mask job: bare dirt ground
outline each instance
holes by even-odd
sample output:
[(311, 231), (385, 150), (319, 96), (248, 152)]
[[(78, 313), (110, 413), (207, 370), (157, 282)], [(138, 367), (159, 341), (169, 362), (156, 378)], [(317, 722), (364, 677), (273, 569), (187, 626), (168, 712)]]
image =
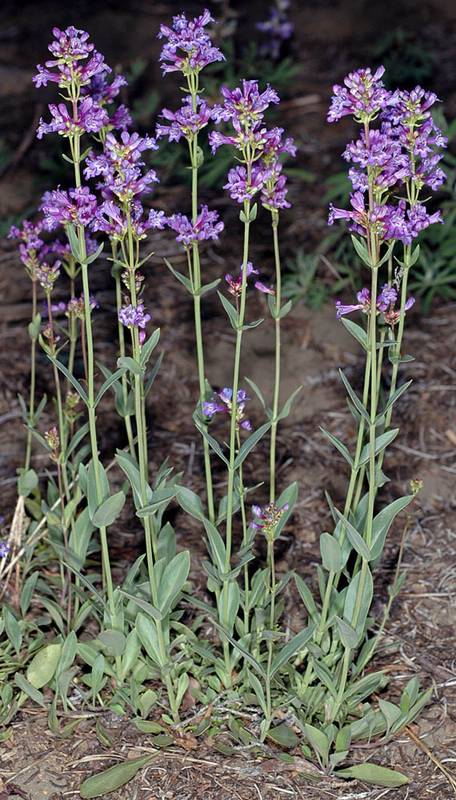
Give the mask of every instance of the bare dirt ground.
[[(391, 448), (386, 470), (391, 480), (383, 489), (384, 502), (405, 490), (409, 479), (423, 479), (424, 485), (409, 520), (404, 555), (408, 581), (394, 607), (384, 642), (375, 662), (392, 674), (387, 696), (394, 698), (413, 674), (434, 689), (433, 699), (412, 730), (387, 743), (362, 744), (355, 751), (356, 758), (399, 768), (410, 776), (411, 784), (400, 789), (375, 789), (315, 775), (315, 781), (304, 776), (310, 766), (297, 753), (293, 765), (273, 758), (254, 761), (244, 749), (229, 759), (214, 751), (210, 741), (177, 739), (127, 786), (109, 797), (130, 800), (255, 800), (344, 798), (348, 800), (449, 800), (455, 792), (435, 763), (437, 758), (451, 771), (456, 759), (456, 667), (454, 642), (456, 591), (456, 304), (436, 307), (428, 317), (410, 314), (406, 350), (417, 358), (405, 370), (414, 383), (396, 410), (401, 435)], [(309, 251), (325, 229), (325, 214), (321, 204), (323, 174), (340, 170), (337, 156), (350, 132), (324, 125), (325, 106), (331, 83), (362, 62), (385, 14), (391, 25), (401, 24), (422, 32), (440, 49), (435, 89), (444, 96), (450, 117), (456, 111), (455, 18), (452, 2), (402, 3), (372, 7), (362, 2), (321, 2), (295, 3), (299, 75), (283, 120), (300, 142), (300, 165), (315, 171), (318, 180), (309, 187), (298, 185), (292, 191), (294, 205), (283, 231), (285, 253), (292, 254), (299, 245)], [(343, 496), (346, 476), (342, 460), (321, 437), (320, 424), (348, 441), (353, 433), (336, 372), (341, 365), (354, 385), (361, 383), (361, 357), (328, 307), (316, 313), (298, 305), (284, 323), (284, 397), (302, 382), (303, 390), (292, 414), (279, 431), (280, 483), (300, 482), (300, 497), (294, 518), (283, 541), (278, 569), (295, 568), (311, 580), (318, 557), (318, 536), (330, 522), (323, 491), (328, 490), (337, 502)], [(0, 130), (15, 154), (2, 179), (0, 211), (3, 216), (28, 212), (35, 204), (47, 176), (32, 177), (40, 156), (32, 135), (42, 98), (29, 87), (35, 61), (42, 60), (51, 24), (86, 24), (111, 62), (157, 57), (155, 36), (159, 23), (180, 10), (174, 4), (132, 3), (128, 5), (77, 3), (71, 12), (50, 2), (40, 4), (40, 14), (32, 13), (30, 4), (9, 3), (0, 12), (0, 91), (3, 109)], [(99, 714), (113, 745), (103, 745), (95, 734), (95, 719), (83, 720), (70, 738), (58, 738), (49, 731), (44, 713), (28, 705), (13, 722), (11, 737), (0, 746), (0, 799), (53, 800), (76, 796), (82, 779), (123, 759), (154, 751), (150, 740), (123, 720)], [(186, 484), (197, 490), (202, 488), (200, 443), (190, 419), (198, 389), (193, 364), (191, 305), (162, 264), (164, 254), (178, 266), (178, 253), (170, 237), (154, 239), (155, 256), (148, 277), (147, 298), (156, 325), (161, 327), (165, 359), (149, 408), (152, 470), (167, 454), (175, 468), (183, 471)], [(15, 499), (15, 473), (24, 449), (16, 393), (27, 389), (27, 354), (28, 284), (11, 243), (5, 241), (0, 248), (1, 349), (0, 359), (0, 512), (10, 521)], [(208, 374), (215, 387), (228, 382), (232, 337), (214, 297), (205, 304), (205, 333), (208, 343)], [(248, 335), (243, 370), (267, 391), (271, 381), (271, 332), (266, 324)], [(113, 295), (107, 263), (93, 273), (93, 285), (101, 306), (95, 321), (99, 343), (113, 342), (115, 327)], [(141, 531), (126, 511), (115, 537), (119, 571), (142, 550)], [(192, 580), (197, 591), (205, 582), (198, 565), (203, 552), (200, 532), (176, 508), (174, 520), (179, 539), (193, 552)], [(406, 521), (395, 525), (377, 581), (378, 612), (384, 603)], [(108, 398), (101, 411), (102, 454), (107, 461), (125, 440)], [(222, 247), (205, 250), (204, 267), (208, 281), (237, 267), (238, 259), (230, 242), (229, 259)], [(153, 204), (168, 210), (187, 202), (182, 189), (161, 185)], [(262, 236), (256, 236), (252, 259), (269, 272), (272, 252)], [(290, 594), (287, 621), (293, 631), (302, 625), (302, 612)], [(265, 462), (260, 448), (250, 462), (251, 477), (262, 480)], [(100, 344), (98, 357), (110, 365), (115, 355), (109, 344)], [(250, 301), (252, 319), (262, 315), (262, 300)], [(34, 466), (42, 473), (49, 465), (37, 452)], [(52, 390), (43, 368), (38, 391)], [(158, 70), (151, 66), (148, 81), (158, 81)], [(214, 201), (233, 216), (224, 198)], [(255, 407), (253, 418), (260, 421), (260, 409)], [(189, 12), (199, 7), (185, 3)]]

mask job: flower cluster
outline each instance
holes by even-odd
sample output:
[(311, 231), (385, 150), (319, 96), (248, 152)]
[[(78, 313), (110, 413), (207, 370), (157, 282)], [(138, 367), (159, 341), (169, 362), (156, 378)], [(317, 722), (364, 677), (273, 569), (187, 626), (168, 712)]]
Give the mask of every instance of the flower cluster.
[(196, 75), (207, 65), (224, 59), (222, 52), (213, 45), (209, 34), (206, 29), (207, 25), (214, 21), (209, 11), (205, 9), (203, 13), (192, 20), (188, 20), (184, 14), (174, 16), (172, 26), (161, 25), (159, 34), (159, 38), (163, 38), (167, 40), (162, 49), (160, 57), (162, 69), (165, 74), (170, 72), (181, 71), (185, 76)]
[[(225, 280), (228, 285), (228, 291), (236, 298), (240, 298), (242, 291), (242, 266), (241, 264), (239, 275), (235, 278), (229, 273), (225, 275)], [(257, 290), (265, 294), (275, 295), (274, 289), (265, 285), (265, 284), (258, 280), (256, 280), (254, 285)], [(259, 271), (253, 267), (252, 262), (247, 262), (246, 267), (246, 282), (251, 275), (258, 275)]]
[[(202, 411), (204, 416), (211, 419), (218, 413), (231, 415), (232, 411), (233, 389), (225, 387), (221, 392), (217, 393), (212, 400), (203, 402), (202, 407)], [(243, 389), (237, 391), (236, 400), (236, 417), (237, 429), (242, 428), (249, 431), (252, 429), (251, 423), (244, 415), (245, 403), (250, 399)]]
[[(168, 137), (170, 142), (174, 141), (177, 142), (182, 138), (192, 141), (193, 137), (202, 129), (207, 126), (212, 117), (212, 110), (207, 103), (197, 96), (194, 101), (191, 95), (186, 95), (183, 100), (181, 108), (174, 112), (166, 108), (162, 109), (161, 115), (166, 122), (157, 124), (156, 129), (157, 138)], [(195, 103), (196, 108), (193, 107), (193, 102)]]
[(290, 0), (276, 0), (274, 5), (270, 8), (269, 15), (267, 19), (256, 24), (257, 29), (266, 34), (267, 39), (262, 45), (260, 49), (261, 54), (275, 60), (279, 58), (283, 44), (292, 37), (294, 29), (293, 23), (289, 20), (288, 15), (290, 4)]
[[(377, 298), (376, 304), (377, 312), (382, 313), (386, 322), (393, 327), (398, 321), (400, 312), (394, 308), (398, 297), (396, 287), (385, 284)], [(357, 310), (367, 314), (371, 309), (371, 299), (370, 290), (366, 287), (357, 293), (357, 297), (358, 303), (344, 305), (340, 300), (336, 301), (336, 315), (338, 319)], [(409, 297), (406, 302), (404, 308), (405, 311), (409, 310), (414, 304), (415, 300), (413, 297)]]
[[(409, 92), (401, 90), (393, 92), (386, 90), (381, 79), (385, 70), (381, 66), (374, 73), (369, 69), (362, 69), (350, 74), (344, 81), (344, 86), (335, 86), (328, 119), (332, 123), (349, 114), (362, 125), (358, 140), (349, 143), (342, 156), (351, 164), (349, 175), (354, 190), (350, 199), (351, 209), (330, 208), (329, 225), (338, 219), (348, 219), (351, 231), (367, 238), (374, 234), (378, 242), (394, 240), (409, 246), (424, 228), (442, 221), (440, 212), (430, 213), (419, 197), (422, 187), (439, 188), (445, 179), (445, 174), (439, 166), (442, 155), (439, 149), (445, 147), (446, 139), (432, 120), (431, 109), (437, 100), (437, 96), (418, 87)], [(378, 118), (378, 127), (372, 129), (371, 122)], [(401, 191), (407, 199), (395, 199)]]
[(40, 208), (43, 214), (45, 228), (50, 231), (54, 230), (60, 226), (64, 226), (69, 223), (85, 226), (90, 225), (94, 219), (97, 208), (97, 200), (95, 195), (91, 193), (88, 187), (80, 187), (68, 190), (56, 189), (44, 194)]
[(273, 536), (282, 516), (289, 508), (288, 503), (280, 507), (273, 502), (262, 508), (262, 507), (256, 505), (252, 507), (253, 519), (250, 524), (251, 528), (260, 530), (267, 536)]
[(143, 302), (139, 304), (135, 306), (131, 304), (123, 307), (119, 310), (118, 316), (120, 321), (123, 325), (131, 330), (137, 328), (139, 331), (139, 340), (142, 345), (145, 339), (145, 329), (147, 324), (151, 319), (151, 315), (145, 310)]
[(150, 185), (159, 181), (156, 172), (152, 169), (144, 170), (145, 164), (141, 157), (143, 152), (157, 149), (156, 141), (151, 137), (147, 136), (142, 137), (137, 134), (123, 131), (118, 139), (111, 132), (106, 135), (103, 153), (96, 155), (90, 154), (87, 159), (84, 174), (87, 179), (102, 176), (102, 181), (97, 187), (101, 189), (104, 199), (111, 200), (116, 198), (123, 204), (129, 204), (137, 197), (143, 195), (150, 190)]
[(185, 215), (178, 213), (171, 215), (167, 220), (166, 224), (177, 233), (176, 240), (182, 244), (185, 248), (189, 248), (194, 242), (218, 238), (224, 227), (224, 223), (219, 220), (219, 216), (217, 211), (210, 211), (206, 205), (203, 205), (194, 223)]
[(40, 259), (45, 245), (41, 237), (43, 229), (43, 221), (41, 220), (35, 223), (24, 221), (21, 228), (14, 226), (11, 227), (8, 234), (8, 238), (14, 239), (19, 241), (19, 251), (21, 260), (32, 280), (36, 280), (36, 270), (39, 265)]
[(221, 145), (230, 145), (236, 148), (241, 165), (232, 168), (228, 174), (228, 180), (224, 187), (233, 199), (239, 203), (252, 200), (257, 193), (261, 191), (261, 203), (271, 211), (289, 207), (286, 197), (286, 178), (282, 171), (281, 155), (285, 153), (294, 157), (297, 152), (292, 137), (283, 138), (284, 129), (276, 127), (268, 130), (264, 123), (264, 115), (271, 104), (276, 104), (280, 101), (276, 91), (269, 86), (261, 93), (257, 81), (244, 80), (241, 86), (232, 90), (226, 87), (221, 87), (224, 103), (213, 108), (212, 115), (217, 122), (229, 122), (234, 132), (228, 134), (217, 130), (210, 133), (209, 140), (213, 154)]

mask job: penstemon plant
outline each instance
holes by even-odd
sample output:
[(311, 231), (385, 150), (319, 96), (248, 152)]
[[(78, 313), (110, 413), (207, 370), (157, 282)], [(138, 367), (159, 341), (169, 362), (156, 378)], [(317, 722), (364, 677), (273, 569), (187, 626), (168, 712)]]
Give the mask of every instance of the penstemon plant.
[[(84, 31), (53, 29), (52, 60), (37, 68), (36, 86), (57, 83), (62, 102), (50, 105), (51, 122), (40, 121), (38, 137), (57, 132), (68, 149), (62, 156), (71, 166), (73, 187), (45, 193), (37, 219), (11, 231), (32, 284), (30, 394), (20, 404), (27, 431), (25, 459), (19, 471), (19, 500), (9, 540), (0, 542), (0, 579), (22, 564), (22, 576), (0, 618), (0, 665), (8, 679), (22, 653), (26, 669), (0, 689), (0, 723), (7, 726), (28, 697), (46, 706), (43, 687), (50, 687), (49, 726), (63, 734), (57, 713), (75, 710), (73, 687), (85, 708), (103, 705), (132, 718), (140, 731), (169, 735), (177, 723), (200, 735), (206, 730), (229, 753), (232, 742), (262, 750), (265, 740), (300, 751), (325, 773), (391, 786), (407, 782), (405, 775), (371, 764), (351, 764), (351, 743), (374, 736), (390, 737), (415, 718), (431, 696), (412, 678), (396, 706), (379, 695), (388, 682), (384, 671), (365, 672), (381, 642), (391, 606), (404, 580), (399, 564), (382, 620), (373, 617), (374, 577), (392, 524), (421, 488), (414, 480), (409, 493), (378, 509), (378, 492), (389, 481), (383, 471), (386, 451), (399, 432), (391, 427), (395, 405), (411, 383), (400, 381), (400, 367), (412, 358), (403, 353), (405, 321), (414, 299), (408, 295), (408, 276), (419, 258), (418, 233), (441, 219), (439, 210), (428, 212), (425, 198), (445, 180), (438, 165), (445, 140), (430, 116), (436, 96), (421, 90), (388, 92), (382, 82), (383, 68), (357, 70), (335, 88), (328, 121), (351, 115), (361, 133), (344, 151), (353, 185), (350, 210), (331, 207), (329, 221), (348, 220), (355, 253), (370, 279), (352, 304), (336, 303), (336, 314), (364, 353), (364, 379), (360, 394), (340, 372), (355, 425), (354, 450), (323, 428), (322, 432), (348, 464), (347, 498), (340, 508), (328, 497), (334, 529), (321, 533), (316, 595), (295, 569), (283, 574), (276, 566), (276, 546), (298, 499), (298, 485), (279, 486), (277, 432), (301, 386), (281, 405), (281, 321), (292, 308), (283, 302), (279, 231), (282, 214), (289, 206), (284, 160), (296, 154), (295, 142), (279, 127), (267, 127), (268, 109), (280, 103), (276, 90), (251, 79), (234, 88), (221, 87), (222, 102), (211, 105), (203, 98), (202, 69), (225, 57), (212, 43), (208, 10), (191, 21), (181, 14), (160, 28), (162, 72), (179, 72), (186, 82), (183, 103), (176, 112), (164, 108), (155, 137), (187, 142), (191, 177), (190, 215), (145, 207), (144, 200), (159, 179), (148, 158), (159, 147), (154, 137), (132, 131), (128, 108), (114, 105), (125, 78), (114, 76)], [(192, 297), (198, 388), (193, 419), (201, 438), (206, 496), (199, 498), (165, 460), (152, 474), (149, 458), (155, 438), (148, 421), (148, 402), (163, 356), (150, 363), (160, 340), (144, 298), (151, 253), (144, 249), (153, 230), (171, 230), (187, 259), (187, 275), (167, 266)], [(234, 161), (224, 186), (239, 210), (243, 244), (235, 270), (204, 284), (205, 244), (227, 234), (218, 212), (199, 202), (198, 174), (202, 161), (200, 132), (213, 123), (208, 139), (214, 159), (220, 146), (231, 148)], [(274, 328), (273, 390), (270, 399), (241, 370), (242, 348), (249, 330), (266, 322), (251, 317), (251, 285), (265, 298)], [(234, 336), (230, 386), (212, 388), (206, 369), (202, 298), (216, 289)], [(115, 367), (98, 364), (92, 274), (103, 258), (111, 264), (118, 336)], [(173, 500), (204, 529), (208, 554), (202, 565), (207, 578), (207, 596), (196, 596), (189, 589), (190, 555), (165, 515)], [(113, 561), (108, 529), (118, 523), (129, 493), (135, 512), (143, 527), (145, 550), (121, 578)], [(127, 443), (108, 464), (100, 453), (99, 402), (111, 390)], [(38, 425), (47, 400), (36, 401), (37, 342), (51, 364), (54, 393), (51, 428), (41, 433)], [(275, 280), (268, 286), (251, 259), (251, 241), (265, 221), (273, 250)], [(81, 788), (81, 796), (99, 796), (133, 776), (132, 763), (87, 780)], [(285, 624), (289, 582), (294, 580), (307, 622), (291, 637)], [(45, 487), (32, 467), (32, 441), (47, 451), (53, 470)], [(248, 457), (259, 443), (269, 446), (263, 476), (252, 486)], [(196, 722), (181, 710), (186, 699), (212, 709), (212, 722)], [(226, 474), (226, 493), (219, 498), (212, 475), (216, 458)], [(265, 421), (256, 427), (248, 391), (259, 400)], [(54, 296), (65, 274), (69, 283), (69, 300), (57, 302)], [(239, 719), (241, 705), (258, 708), (247, 727)], [(28, 616), (33, 597), (44, 613), (34, 624)], [(125, 482), (112, 492), (110, 474)], [(42, 569), (57, 555), (58, 571)], [(39, 290), (46, 301), (41, 315), (38, 310)], [(255, 555), (265, 542), (265, 563)], [(96, 570), (98, 547), (101, 551), (101, 575)], [(349, 318), (359, 311), (364, 325)], [(223, 727), (227, 707), (233, 719)], [(7, 579), (1, 593), (9, 599)]]

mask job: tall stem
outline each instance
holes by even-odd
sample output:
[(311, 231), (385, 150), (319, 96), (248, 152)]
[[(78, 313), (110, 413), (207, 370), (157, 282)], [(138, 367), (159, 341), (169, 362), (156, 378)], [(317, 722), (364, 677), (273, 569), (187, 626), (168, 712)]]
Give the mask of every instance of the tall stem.
[(276, 467), (276, 445), (280, 391), (281, 357), (281, 322), (280, 318), (281, 300), (281, 266), (278, 233), (279, 213), (276, 211), (272, 211), (272, 225), (275, 263), (276, 284), (275, 307), (275, 362), (274, 385), (270, 446), (270, 492), (269, 499), (272, 504), (275, 499)]
[[(147, 433), (145, 423), (145, 404), (143, 376), (135, 373), (134, 378), (135, 413), (138, 438), (138, 460), (140, 480), (140, 493), (143, 506), (147, 506), (148, 466)], [(151, 599), (154, 606), (159, 608), (158, 586), (154, 566), (157, 556), (158, 545), (154, 523), (151, 515), (146, 515), (143, 520), (145, 534), (146, 554)], [(178, 720), (175, 695), (171, 677), (168, 673), (167, 665), (168, 659), (162, 622), (158, 619), (156, 626), (161, 661), (163, 669), (163, 675), (167, 689), (170, 704), (174, 717)], [(128, 228), (128, 247), (131, 302), (133, 306), (137, 307), (136, 276), (135, 278), (136, 262), (135, 251), (130, 222)], [(139, 363), (141, 352), (138, 327), (134, 327), (131, 332), (133, 357)]]
[[(32, 444), (32, 428), (34, 425), (36, 381), (36, 339), (34, 335), (31, 341), (30, 360), (30, 387), (29, 402), (28, 425), (24, 466), (25, 472), (30, 468)], [(37, 312), (37, 280), (32, 278), (32, 324), (34, 323)]]
[[(104, 498), (102, 490), (96, 424), (94, 375), (94, 359), (93, 338), (90, 297), (90, 289), (84, 228), (81, 224), (77, 228), (82, 277), (85, 320), (85, 334), (87, 349), (87, 373), (88, 419), (92, 459), (94, 472), (97, 503), (101, 504)], [(100, 527), (100, 537), (102, 554), (103, 576), (106, 588), (111, 619), (111, 624), (115, 626), (116, 616), (114, 594), (106, 527)], [(75, 136), (73, 140), (73, 155), (75, 182), (77, 188), (81, 187), (80, 162), (80, 136)]]
[[(122, 305), (121, 282), (121, 278), (116, 268), (115, 273), (115, 280), (116, 302), (118, 326), (118, 333), (119, 351), (120, 357), (125, 357), (126, 352), (125, 347), (125, 341), (124, 328), (119, 318), (119, 312)], [(130, 453), (133, 458), (137, 458), (134, 444), (134, 439), (131, 420), (131, 416), (127, 413), (124, 417), (125, 426)], [(124, 408), (126, 408), (128, 397), (128, 387), (126, 374), (123, 374), (121, 379), (122, 393)], [(113, 261), (115, 262), (116, 257), (115, 244), (112, 245)]]
[[(205, 360), (202, 331), (201, 308), (201, 298), (200, 294), (201, 284), (201, 271), (199, 247), (198, 241), (194, 241), (192, 247), (193, 266), (192, 277), (194, 315), (196, 347), (200, 407), (201, 408), (206, 396)], [(191, 169), (192, 222), (195, 223), (198, 215), (198, 138), (196, 133), (189, 142)], [(214, 498), (210, 452), (209, 444), (203, 436), (203, 447), (208, 513), (210, 521), (214, 523), (215, 517)], [(198, 90), (197, 79), (195, 78), (189, 84), (192, 100), (192, 109), (195, 114), (197, 110), (197, 94)]]
[[(225, 552), (225, 574), (229, 572), (231, 565), (234, 496), (234, 486), (236, 449), (237, 413), (237, 396), (239, 384), (240, 363), (246, 303), (247, 271), (250, 225), (250, 201), (246, 200), (244, 204), (244, 236), (242, 270), (242, 280), (236, 337), (232, 387), (229, 452), (226, 529)], [(228, 642), (224, 640), (224, 653), (227, 679), (230, 685), (231, 662)], [(223, 617), (227, 621), (228, 611), (228, 589), (229, 579), (224, 579), (224, 602)]]

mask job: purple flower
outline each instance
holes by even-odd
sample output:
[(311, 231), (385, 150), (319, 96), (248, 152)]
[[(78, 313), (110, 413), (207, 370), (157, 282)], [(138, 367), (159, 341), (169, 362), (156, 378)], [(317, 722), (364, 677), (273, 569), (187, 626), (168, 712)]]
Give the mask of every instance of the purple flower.
[(118, 95), (122, 87), (127, 86), (127, 81), (125, 77), (119, 74), (114, 77), (112, 81), (108, 81), (106, 72), (98, 72), (93, 76), (88, 84), (83, 87), (81, 92), (82, 96), (90, 96), (96, 102), (101, 105), (111, 103)]
[(218, 239), (219, 235), (224, 227), (224, 223), (219, 221), (219, 215), (217, 211), (210, 211), (206, 205), (203, 205), (199, 214), (193, 224), (189, 218), (182, 214), (175, 214), (169, 217), (166, 224), (177, 233), (176, 240), (182, 243), (184, 247), (188, 247), (195, 242), (210, 239)]
[(19, 251), (21, 260), (29, 273), (30, 276), (33, 280), (35, 276), (35, 271), (38, 264), (38, 259), (42, 257), (43, 241), (40, 237), (43, 227), (43, 221), (39, 220), (38, 222), (32, 223), (28, 221), (24, 221), (21, 229), (16, 226), (12, 226), (8, 234), (8, 238), (19, 240)]
[(271, 6), (268, 19), (264, 21), (256, 23), (257, 29), (268, 35), (268, 40), (262, 44), (260, 51), (262, 54), (268, 56), (274, 60), (279, 58), (280, 53), (283, 42), (291, 38), (294, 30), (294, 24), (288, 19), (287, 12), (289, 9), (289, 0), (276, 0), (275, 5)]
[(54, 40), (48, 48), (54, 58), (45, 62), (45, 66), (37, 65), (38, 74), (32, 79), (37, 87), (45, 86), (50, 82), (56, 83), (63, 88), (68, 88), (73, 82), (80, 86), (86, 85), (97, 75), (110, 71), (109, 67), (105, 64), (103, 56), (94, 49), (94, 45), (89, 42), (89, 33), (70, 26), (64, 32), (57, 28), (53, 29)]
[(242, 86), (232, 90), (227, 87), (222, 87), (221, 92), (224, 98), (223, 106), (215, 106), (213, 110), (213, 118), (217, 121), (236, 121), (244, 127), (250, 127), (263, 119), (264, 113), (270, 105), (279, 103), (279, 98), (275, 90), (268, 85), (266, 89), (260, 93), (257, 80), (247, 80), (243, 79)]
[[(241, 295), (242, 287), (242, 263), (240, 267), (239, 275), (235, 278), (230, 274), (225, 274), (225, 280), (229, 287), (229, 291), (233, 296), (238, 297)], [(254, 268), (252, 262), (247, 262), (246, 267), (246, 281), (252, 274), (259, 274), (258, 270)]]
[(381, 79), (385, 71), (382, 65), (373, 74), (370, 68), (360, 69), (349, 74), (344, 80), (344, 86), (333, 85), (333, 96), (327, 118), (329, 123), (337, 121), (344, 116), (353, 115), (357, 120), (366, 121), (373, 119), (387, 102), (390, 96)]
[(240, 203), (252, 199), (255, 195), (263, 186), (265, 179), (265, 173), (256, 165), (252, 168), (249, 176), (246, 166), (238, 166), (231, 169), (228, 174), (228, 181), (223, 188), (227, 189), (232, 199)]
[(112, 129), (121, 131), (125, 130), (133, 124), (132, 116), (128, 108), (123, 104), (121, 104), (112, 115), (109, 119), (109, 123), (108, 127)]
[(106, 110), (96, 103), (89, 97), (85, 97), (78, 106), (77, 117), (74, 119), (64, 102), (57, 105), (53, 104), (48, 105), (51, 113), (52, 119), (50, 123), (45, 123), (41, 117), (37, 132), (37, 138), (40, 139), (46, 134), (51, 133), (58, 133), (66, 137), (87, 132), (94, 133), (98, 132), (108, 124), (109, 119)]
[[(84, 294), (81, 294), (81, 296), (77, 298), (75, 297), (71, 298), (66, 305), (65, 310), (67, 315), (74, 314), (78, 319), (85, 320), (85, 301)], [(91, 310), (99, 309), (99, 303), (93, 295), (89, 295), (89, 305)]]
[(178, 141), (183, 137), (190, 140), (204, 127), (208, 124), (212, 113), (211, 108), (203, 101), (199, 98), (196, 98), (197, 110), (193, 110), (191, 96), (186, 96), (183, 101), (181, 108), (174, 112), (164, 107), (161, 115), (169, 124), (158, 123), (156, 127), (156, 132), (157, 138), (164, 136), (169, 137), (169, 141)]
[(37, 266), (35, 271), (36, 277), (41, 286), (47, 295), (53, 291), (54, 285), (60, 274), (61, 261), (57, 261), (52, 265), (42, 263)]
[(262, 293), (271, 295), (275, 295), (275, 290), (271, 287), (266, 286), (265, 284), (260, 281), (256, 281), (254, 285), (256, 289)]
[(289, 510), (289, 505), (285, 504), (279, 508), (275, 503), (271, 503), (264, 507), (256, 505), (252, 506), (253, 519), (250, 524), (251, 528), (263, 531), (267, 535), (272, 535), (275, 531), (280, 520), (284, 513)]
[(224, 60), (224, 56), (219, 49), (213, 46), (209, 35), (205, 28), (213, 20), (207, 8), (202, 14), (189, 21), (184, 14), (173, 16), (172, 28), (161, 24), (159, 38), (168, 39), (162, 50), (160, 57), (162, 64), (162, 69), (165, 74), (174, 71), (180, 71), (185, 75), (197, 74), (207, 65), (214, 62)]
[(145, 329), (147, 324), (151, 319), (151, 315), (145, 311), (144, 304), (140, 303), (136, 306), (128, 305), (121, 308), (118, 313), (118, 318), (123, 325), (131, 330), (135, 328), (139, 329), (139, 338), (141, 345), (144, 341), (145, 337)]
[[(233, 410), (233, 392), (231, 388), (225, 387), (211, 400), (202, 402), (202, 411), (203, 415), (211, 419), (218, 413), (227, 414), (231, 415)], [(250, 421), (244, 417), (245, 403), (250, 399), (244, 390), (240, 389), (237, 393), (236, 412), (236, 419), (237, 429), (242, 428), (250, 431), (252, 428)]]
[(371, 307), (370, 296), (370, 292), (368, 288), (364, 288), (359, 292), (357, 294), (358, 303), (350, 305), (343, 305), (340, 300), (336, 301), (336, 316), (338, 320), (343, 316), (351, 313), (356, 310), (361, 310), (365, 313), (369, 312)]
[[(112, 239), (116, 241), (122, 241), (128, 233), (128, 224), (129, 220), (123, 212), (111, 199), (102, 203), (98, 208), (92, 223), (92, 229), (95, 231), (100, 231), (106, 234)], [(144, 218), (144, 210), (142, 204), (138, 201), (133, 201), (130, 206), (130, 224), (133, 236), (135, 239), (139, 240), (145, 237), (147, 230), (154, 228), (162, 229), (166, 223), (163, 212), (151, 210), (148, 216)]]
[(147, 192), (152, 184), (159, 181), (155, 170), (151, 169), (143, 172), (144, 162), (140, 157), (145, 150), (157, 149), (156, 140), (149, 136), (141, 137), (136, 133), (129, 133), (123, 130), (118, 140), (112, 132), (106, 135), (104, 153), (97, 155), (90, 155), (87, 159), (84, 174), (87, 179), (98, 176), (103, 177), (103, 182), (97, 185), (102, 191), (104, 199), (109, 200), (115, 196), (123, 203), (130, 203), (134, 198)]
[(377, 307), (379, 311), (383, 312), (387, 310), (391, 304), (393, 306), (397, 299), (397, 290), (392, 286), (385, 284), (382, 288), (382, 290), (377, 299)]
[(7, 557), (11, 549), (11, 547), (8, 543), (4, 541), (0, 541), (0, 559), (3, 559)]
[[(399, 309), (395, 309), (393, 305), (388, 310), (384, 312), (384, 318), (387, 324), (389, 324), (393, 328), (399, 321), (401, 315)], [(406, 303), (404, 305), (404, 312), (406, 312), (413, 306), (415, 302), (415, 298), (411, 296), (406, 300)]]
[(291, 207), (286, 198), (288, 190), (286, 186), (287, 180), (286, 176), (281, 171), (281, 164), (277, 163), (276, 168), (266, 171), (266, 178), (261, 189), (261, 199), (262, 205), (270, 210), (278, 210)]
[(79, 225), (86, 226), (93, 221), (97, 208), (97, 202), (96, 198), (87, 187), (81, 187), (66, 191), (59, 189), (48, 192), (43, 196), (42, 203), (40, 208), (43, 213), (44, 219), (44, 225), (49, 232), (61, 225), (72, 223)]

